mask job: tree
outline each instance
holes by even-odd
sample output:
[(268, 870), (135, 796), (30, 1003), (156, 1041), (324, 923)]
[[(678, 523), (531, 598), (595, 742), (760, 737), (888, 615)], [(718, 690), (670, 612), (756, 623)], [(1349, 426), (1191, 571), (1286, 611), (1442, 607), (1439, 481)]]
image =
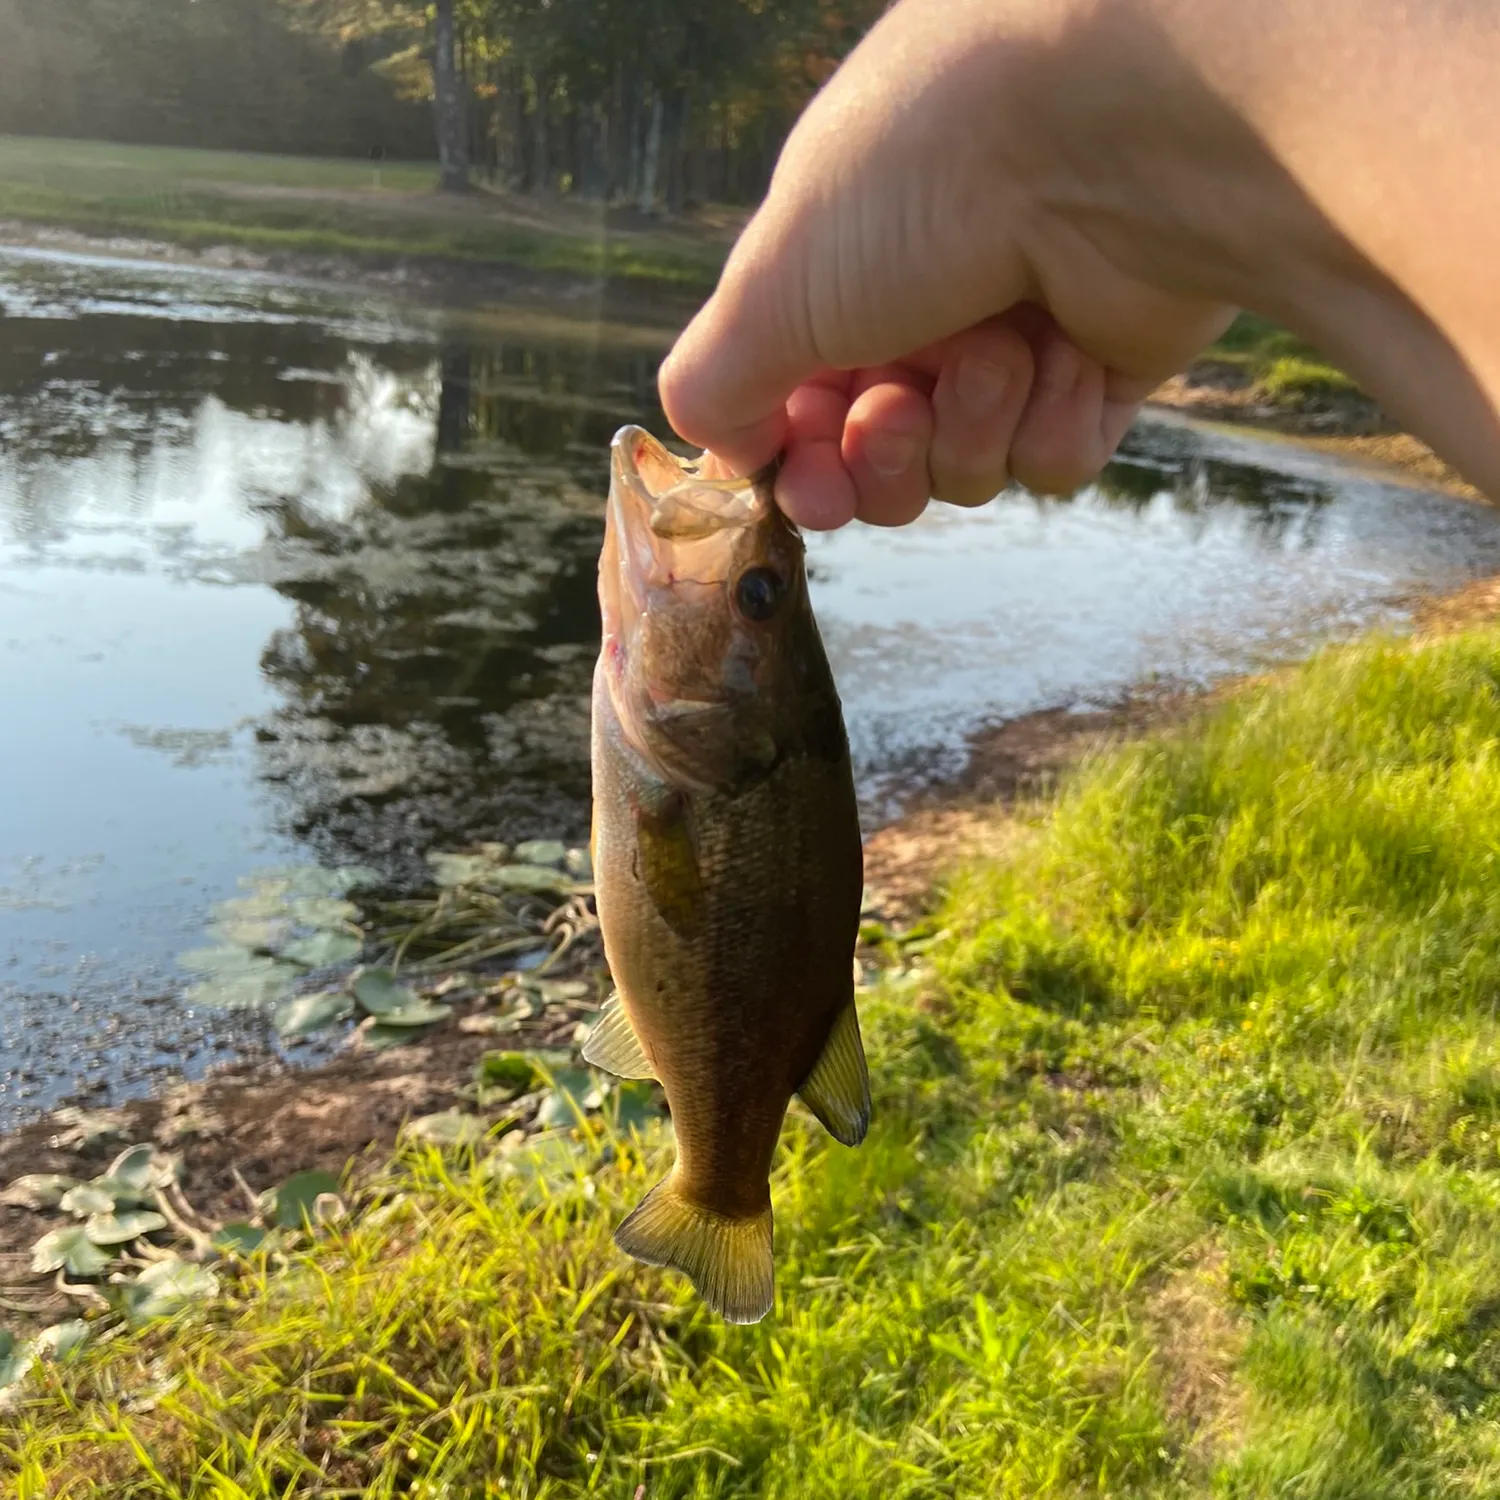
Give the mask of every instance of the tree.
[(467, 124), (464, 93), (465, 85), (459, 74), (456, 50), (455, 0), (435, 0), (433, 80), (433, 98), (440, 172), (440, 186), (444, 191), (465, 192), (469, 190)]

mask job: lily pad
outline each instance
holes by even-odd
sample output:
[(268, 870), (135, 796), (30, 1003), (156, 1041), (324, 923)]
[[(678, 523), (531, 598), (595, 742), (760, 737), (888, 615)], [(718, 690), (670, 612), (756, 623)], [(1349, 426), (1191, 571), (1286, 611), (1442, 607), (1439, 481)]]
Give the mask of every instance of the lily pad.
[(265, 1230), (245, 1222), (236, 1221), (222, 1225), (213, 1235), (210, 1243), (213, 1249), (222, 1255), (250, 1256), (264, 1244), (267, 1234)]
[(60, 1201), (60, 1206), (66, 1211), (83, 1218), (96, 1214), (111, 1212), (115, 1206), (115, 1198), (111, 1193), (91, 1184), (83, 1184), (67, 1191)]
[(380, 1024), (385, 1027), (406, 1028), (424, 1027), (450, 1018), (452, 1012), (443, 1005), (419, 1001), (406, 1007), (381, 1013), (379, 1017)]
[(603, 1100), (603, 1094), (593, 1075), (584, 1069), (561, 1068), (552, 1075), (552, 1086), (536, 1117), (536, 1124), (542, 1128), (566, 1127), (577, 1124), (579, 1114), (598, 1109)]
[(377, 1051), (410, 1044), (427, 1035), (432, 1028), (423, 1026), (386, 1025), (377, 1023), (360, 1033), (360, 1042), (366, 1048)]
[(387, 1013), (406, 1009), (421, 1004), (413, 991), (398, 982), (390, 969), (376, 967), (363, 970), (354, 981), (353, 992), (362, 1007), (369, 1013), (383, 1017)]
[(280, 1036), (287, 1038), (309, 1034), (346, 1018), (353, 1008), (348, 997), (343, 991), (327, 991), (295, 998), (279, 1009), (276, 1016), (276, 1026)]
[[(166, 1185), (176, 1179), (176, 1165), (173, 1160), (163, 1155), (148, 1141), (128, 1147), (111, 1164), (104, 1178), (112, 1184), (120, 1184), (143, 1194)], [(95, 1186), (103, 1186), (105, 1181), (96, 1179)]]
[(492, 881), (496, 870), (503, 864), (507, 851), (501, 846), (497, 846), (498, 853), (431, 853), (428, 857), (437, 884), (444, 888), (486, 884)]
[(256, 958), (251, 966), (238, 970), (225, 970), (191, 987), (186, 996), (189, 1002), (224, 1009), (259, 1009), (283, 996), (304, 972), (300, 967), (268, 958)]
[(0, 1393), (22, 1381), (35, 1361), (31, 1345), (18, 1341), (10, 1332), (0, 1330)]
[(351, 962), (358, 957), (364, 945), (362, 938), (353, 934), (327, 929), (287, 944), (280, 951), (280, 956), (287, 960), (315, 969)]
[(532, 1059), (524, 1053), (515, 1051), (497, 1051), (484, 1054), (475, 1068), (476, 1080), (485, 1094), (501, 1097), (510, 1097), (527, 1091), (540, 1081), (540, 1076)]
[(577, 1176), (581, 1162), (576, 1142), (567, 1131), (549, 1131), (521, 1141), (516, 1148), (501, 1150), (489, 1159), (488, 1174), (500, 1179), (519, 1179), (537, 1187), (544, 1183), (553, 1185)]
[(65, 1193), (78, 1185), (76, 1179), (58, 1174), (29, 1174), (14, 1179), (0, 1194), (0, 1204), (39, 1210), (56, 1207)]
[[(111, 1208), (134, 1207), (150, 1203), (152, 1194), (152, 1189), (137, 1186), (134, 1182), (107, 1175), (100, 1175), (84, 1186), (92, 1192), (105, 1196)], [(88, 1213), (109, 1211), (96, 1205), (91, 1207), (81, 1207), (70, 1210), (82, 1216)], [(96, 1203), (92, 1197), (86, 1198), (80, 1190), (76, 1201), (81, 1205)], [(71, 1193), (63, 1201), (63, 1207), (70, 1207)]]
[(70, 1319), (48, 1327), (38, 1334), (34, 1342), (34, 1349), (38, 1355), (61, 1363), (78, 1354), (88, 1339), (90, 1332), (89, 1326), (83, 1319)]
[(33, 1248), (30, 1268), (37, 1274), (63, 1269), (73, 1276), (87, 1278), (98, 1276), (110, 1263), (111, 1257), (90, 1240), (84, 1227), (75, 1225), (52, 1231), (37, 1241)]
[(516, 864), (549, 867), (563, 867), (568, 855), (567, 846), (560, 840), (529, 840), (515, 845), (512, 857)]
[(289, 905), (289, 911), (297, 922), (306, 926), (321, 929), (337, 929), (357, 919), (358, 910), (352, 903), (339, 898), (327, 896), (305, 896), (293, 900)]
[(644, 1130), (649, 1123), (662, 1115), (660, 1095), (657, 1087), (647, 1080), (631, 1080), (621, 1082), (613, 1086), (604, 1106), (604, 1113), (616, 1129), (627, 1133), (633, 1130)]
[(459, 1148), (475, 1146), (483, 1140), (487, 1132), (485, 1122), (477, 1117), (454, 1109), (412, 1119), (405, 1127), (404, 1134), (434, 1146)]
[(252, 951), (249, 947), (226, 943), (219, 945), (193, 949), (179, 955), (177, 961), (180, 967), (191, 972), (217, 976), (231, 976), (264, 971), (273, 961), (268, 955)]
[(339, 1185), (337, 1180), (327, 1172), (314, 1170), (296, 1174), (274, 1190), (273, 1207), (275, 1222), (282, 1228), (300, 1229), (315, 1220), (314, 1205), (319, 1195), (336, 1193)]
[(211, 936), (222, 941), (215, 948), (198, 951), (217, 952), (226, 947), (238, 950), (272, 952), (286, 942), (295, 929), (290, 919), (283, 917), (244, 917), (224, 917), (213, 922), (208, 929)]
[(123, 1311), (133, 1324), (172, 1315), (194, 1302), (214, 1296), (220, 1288), (217, 1277), (201, 1265), (175, 1258), (154, 1263), (145, 1269), (134, 1283), (121, 1288), (120, 1301)]
[(159, 1213), (148, 1210), (131, 1210), (121, 1213), (97, 1213), (89, 1218), (84, 1227), (85, 1232), (94, 1245), (111, 1246), (123, 1244), (166, 1227), (168, 1221)]
[(317, 865), (297, 865), (262, 869), (242, 878), (240, 882), (242, 888), (260, 891), (274, 891), (283, 895), (297, 897), (308, 896), (341, 895), (352, 889), (379, 883), (378, 873), (367, 867), (352, 865), (330, 869)]

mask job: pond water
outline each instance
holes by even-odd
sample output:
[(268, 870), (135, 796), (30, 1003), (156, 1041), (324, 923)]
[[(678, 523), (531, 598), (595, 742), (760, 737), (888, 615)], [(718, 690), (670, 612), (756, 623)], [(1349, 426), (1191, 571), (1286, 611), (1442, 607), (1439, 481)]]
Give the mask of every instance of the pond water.
[[(173, 956), (199, 942), (208, 912), (249, 870), (288, 863), (363, 864), (399, 881), (419, 877), (427, 851), (489, 838), (586, 835), (588, 691), (598, 629), (594, 584), (610, 434), (627, 420), (664, 431), (654, 394), (654, 354), (575, 342), (535, 343), (329, 288), (234, 274), (15, 253), (0, 258), (0, 1125), (88, 1085), (131, 1090), (159, 1067), (184, 1068), (265, 1044), (265, 1019), (187, 1006)], [(1391, 484), (1297, 448), (1158, 419), (1140, 423), (1100, 484), (1065, 502), (1009, 493), (977, 512), (939, 508), (901, 533), (857, 527), (808, 539), (814, 598), (843, 697), (869, 823), (891, 815), (903, 790), (957, 768), (972, 729), (1040, 706), (1099, 703), (1151, 675), (1196, 682), (1300, 651), (1321, 637), (1400, 617), (1401, 597), (1500, 569), (1500, 513)]]

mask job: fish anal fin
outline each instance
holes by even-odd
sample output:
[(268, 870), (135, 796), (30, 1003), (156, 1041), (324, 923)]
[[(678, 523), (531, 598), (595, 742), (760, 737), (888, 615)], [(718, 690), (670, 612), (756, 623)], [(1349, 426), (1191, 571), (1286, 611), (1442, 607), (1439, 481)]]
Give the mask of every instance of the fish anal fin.
[(867, 1132), (871, 1111), (871, 1103), (868, 1073), (859, 1030), (855, 1003), (852, 999), (837, 1018), (822, 1052), (810, 1073), (798, 1090), (799, 1097), (837, 1141), (848, 1146), (859, 1146)]
[(681, 1194), (673, 1176), (657, 1184), (616, 1230), (614, 1240), (621, 1250), (645, 1264), (675, 1269), (688, 1277), (709, 1308), (730, 1323), (759, 1322), (772, 1307), (774, 1292), (773, 1222), (769, 1202), (760, 1214), (746, 1218), (731, 1218), (693, 1203)]
[(588, 1063), (621, 1078), (634, 1079), (655, 1079), (656, 1073), (618, 995), (613, 995), (605, 1002), (600, 1015), (582, 1046), (582, 1057)]

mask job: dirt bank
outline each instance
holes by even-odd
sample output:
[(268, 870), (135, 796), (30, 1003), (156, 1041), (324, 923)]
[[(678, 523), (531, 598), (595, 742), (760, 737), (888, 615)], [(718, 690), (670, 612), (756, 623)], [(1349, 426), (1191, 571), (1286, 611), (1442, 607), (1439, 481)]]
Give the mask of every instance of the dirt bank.
[(1487, 499), (1424, 443), (1401, 429), (1369, 398), (1357, 392), (1306, 392), (1294, 400), (1269, 400), (1247, 376), (1244, 367), (1205, 357), (1157, 389), (1148, 404), (1175, 410), (1203, 419), (1222, 421), (1289, 436), (1310, 447), (1399, 472), (1429, 488), (1436, 488), (1474, 500)]

